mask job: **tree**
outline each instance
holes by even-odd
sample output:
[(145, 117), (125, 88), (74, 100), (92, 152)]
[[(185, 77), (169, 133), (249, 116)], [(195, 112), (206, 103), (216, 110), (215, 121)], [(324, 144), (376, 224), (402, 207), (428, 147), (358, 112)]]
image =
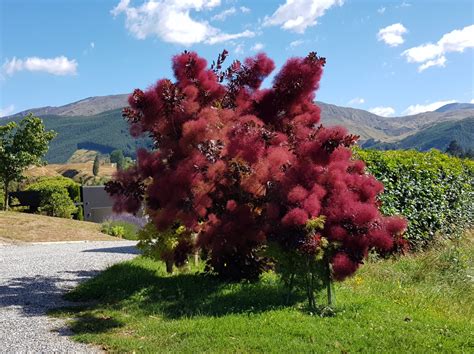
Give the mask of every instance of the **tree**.
[(117, 169), (120, 170), (124, 169), (125, 165), (125, 158), (122, 150), (115, 150), (111, 152), (110, 157), (110, 162), (112, 163), (116, 163)]
[(97, 153), (94, 160), (93, 164), (93, 168), (92, 171), (94, 176), (98, 176), (99, 172), (100, 164), (100, 158), (98, 153)]
[(21, 180), (23, 171), (30, 165), (38, 165), (42, 163), (42, 159), (48, 150), (49, 144), (56, 134), (52, 131), (46, 131), (45, 127), (41, 119), (30, 113), (18, 123), (10, 122), (0, 127), (0, 178), (3, 183), (4, 189), (4, 210), (8, 210), (8, 193), (9, 187), (12, 182)]
[(445, 151), (448, 154), (452, 156), (458, 157), (462, 157), (464, 153), (464, 152), (462, 148), (458, 143), (456, 140), (452, 140), (449, 144)]
[[(135, 212), (145, 200), (148, 215), (159, 230), (167, 230), (178, 222), (189, 230), (198, 234), (196, 245), (208, 254), (207, 269), (225, 278), (238, 279), (256, 279), (269, 264), (264, 249), (269, 245), (276, 245), (283, 257), (276, 257), (276, 262), (292, 257), (304, 264), (309, 260), (311, 264), (295, 270), (306, 282), (310, 304), (314, 307), (314, 293), (320, 282), (330, 288), (332, 280), (342, 280), (355, 272), (371, 249), (390, 250), (405, 228), (407, 223), (401, 218), (381, 216), (377, 197), (384, 187), (374, 177), (366, 173), (364, 163), (352, 157), (351, 147), (359, 137), (351, 135), (342, 127), (324, 127), (319, 124), (320, 108), (314, 104), (314, 92), (318, 88), (325, 60), (313, 52), (304, 58), (290, 58), (275, 77), (271, 88), (260, 89), (261, 82), (274, 70), (274, 62), (262, 53), (243, 62), (235, 61), (225, 71), (222, 66), (227, 54), (225, 50), (209, 70), (205, 60), (191, 51), (173, 57), (173, 69), (176, 82), (166, 79), (160, 80), (146, 92), (136, 89), (129, 98), (130, 107), (122, 113), (130, 123), (132, 136), (146, 134), (152, 137), (156, 149), (150, 151), (143, 149), (137, 151), (137, 165), (117, 174), (115, 180), (107, 185), (107, 190), (115, 199), (115, 211)], [(181, 247), (179, 238), (175, 247)]]

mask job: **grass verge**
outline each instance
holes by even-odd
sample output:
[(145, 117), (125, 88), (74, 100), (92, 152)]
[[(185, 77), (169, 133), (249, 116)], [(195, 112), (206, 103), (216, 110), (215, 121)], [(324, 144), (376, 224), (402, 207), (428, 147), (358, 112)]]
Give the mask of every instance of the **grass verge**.
[(474, 314), (473, 259), (473, 238), (471, 234), (459, 244), (448, 243), (423, 254), (392, 260), (373, 261), (366, 264), (356, 276), (336, 286), (337, 306), (336, 316), (323, 318), (306, 310), (304, 297), (296, 295), (290, 305), (285, 304), (285, 293), (272, 273), (266, 274), (259, 283), (221, 283), (202, 274), (183, 273), (171, 276), (166, 276), (163, 264), (141, 257), (111, 267), (97, 277), (81, 285), (66, 296), (73, 301), (93, 301), (93, 305), (76, 309), (64, 309), (54, 312), (55, 316), (69, 317), (75, 340), (100, 345), (109, 350), (123, 352), (377, 352), (470, 352), (474, 350), (473, 322)]
[(95, 223), (45, 216), (41, 215), (16, 212), (8, 212), (0, 211), (0, 240), (7, 242), (48, 242), (71, 241), (115, 241), (119, 239), (106, 235), (100, 232), (100, 225)]

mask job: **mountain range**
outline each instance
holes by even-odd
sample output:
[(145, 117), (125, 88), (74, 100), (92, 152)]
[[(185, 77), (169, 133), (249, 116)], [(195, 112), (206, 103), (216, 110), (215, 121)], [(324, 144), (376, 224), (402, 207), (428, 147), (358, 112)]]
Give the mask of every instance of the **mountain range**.
[[(382, 149), (412, 148), (423, 150), (434, 148), (444, 150), (451, 140), (456, 140), (465, 149), (474, 149), (474, 104), (466, 103), (454, 103), (445, 105), (435, 111), (400, 117), (384, 117), (359, 109), (338, 106), (321, 102), (316, 102), (321, 109), (321, 123), (328, 125), (343, 125), (352, 133), (360, 136), (360, 144), (364, 147), (370, 147)], [(152, 145), (148, 138), (134, 139), (129, 134), (127, 125), (121, 115), (121, 109), (127, 105), (127, 94), (91, 97), (59, 107), (44, 107), (31, 109), (0, 119), (0, 122), (18, 120), (30, 112), (42, 118), (47, 128), (55, 130), (59, 135), (52, 141), (46, 159), (50, 162), (63, 163), (78, 149), (96, 150), (102, 153), (109, 153), (115, 149), (122, 149), (126, 155), (133, 156), (137, 147)]]

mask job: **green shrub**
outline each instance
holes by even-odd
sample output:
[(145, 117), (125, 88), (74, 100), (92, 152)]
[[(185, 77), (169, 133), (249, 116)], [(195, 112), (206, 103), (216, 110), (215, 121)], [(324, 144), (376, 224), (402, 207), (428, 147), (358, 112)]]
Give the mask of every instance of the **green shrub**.
[(158, 231), (158, 230), (153, 222), (148, 222), (138, 233), (138, 237), (139, 241), (138, 246), (143, 252), (144, 255), (157, 260), (165, 261), (168, 274), (173, 272), (173, 263), (177, 266), (182, 266), (186, 263), (189, 252), (193, 247), (192, 234), (183, 226), (181, 226), (177, 223), (165, 231)]
[(357, 150), (358, 156), (366, 162), (368, 171), (384, 184), (385, 192), (381, 195), (382, 211), (385, 215), (401, 214), (407, 218), (409, 223), (406, 237), (413, 249), (418, 249), (428, 246), (437, 234), (448, 237), (459, 236), (463, 229), (473, 226), (474, 198), (474, 161), (452, 157), (435, 150), (423, 153), (412, 150), (379, 151), (375, 150)]
[(48, 198), (42, 198), (41, 203), (39, 209), (40, 213), (52, 216), (66, 218), (71, 218), (73, 213), (77, 212), (77, 208), (67, 194), (61, 191), (54, 191), (48, 195)]
[(40, 204), (40, 212), (50, 216), (55, 216), (67, 218), (71, 218), (72, 214), (78, 215), (79, 211), (74, 203), (80, 201), (80, 185), (68, 178), (62, 177), (42, 177), (26, 187), (27, 190), (40, 192), (41, 199)]
[(123, 221), (106, 221), (102, 223), (101, 232), (113, 236), (123, 238), (129, 240), (137, 240), (138, 238), (137, 233), (138, 235), (138, 228), (136, 225)]
[(83, 208), (80, 204), (77, 208), (77, 212), (76, 216), (77, 215), (76, 219), (80, 221), (84, 221), (84, 213)]

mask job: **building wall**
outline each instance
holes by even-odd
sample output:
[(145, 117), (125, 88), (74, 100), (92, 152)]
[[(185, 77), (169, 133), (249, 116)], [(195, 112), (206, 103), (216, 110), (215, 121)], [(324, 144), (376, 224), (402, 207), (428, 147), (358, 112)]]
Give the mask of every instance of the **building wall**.
[(84, 220), (99, 223), (106, 219), (113, 214), (112, 209), (113, 204), (113, 200), (105, 190), (103, 186), (82, 186), (82, 196), (84, 212)]

